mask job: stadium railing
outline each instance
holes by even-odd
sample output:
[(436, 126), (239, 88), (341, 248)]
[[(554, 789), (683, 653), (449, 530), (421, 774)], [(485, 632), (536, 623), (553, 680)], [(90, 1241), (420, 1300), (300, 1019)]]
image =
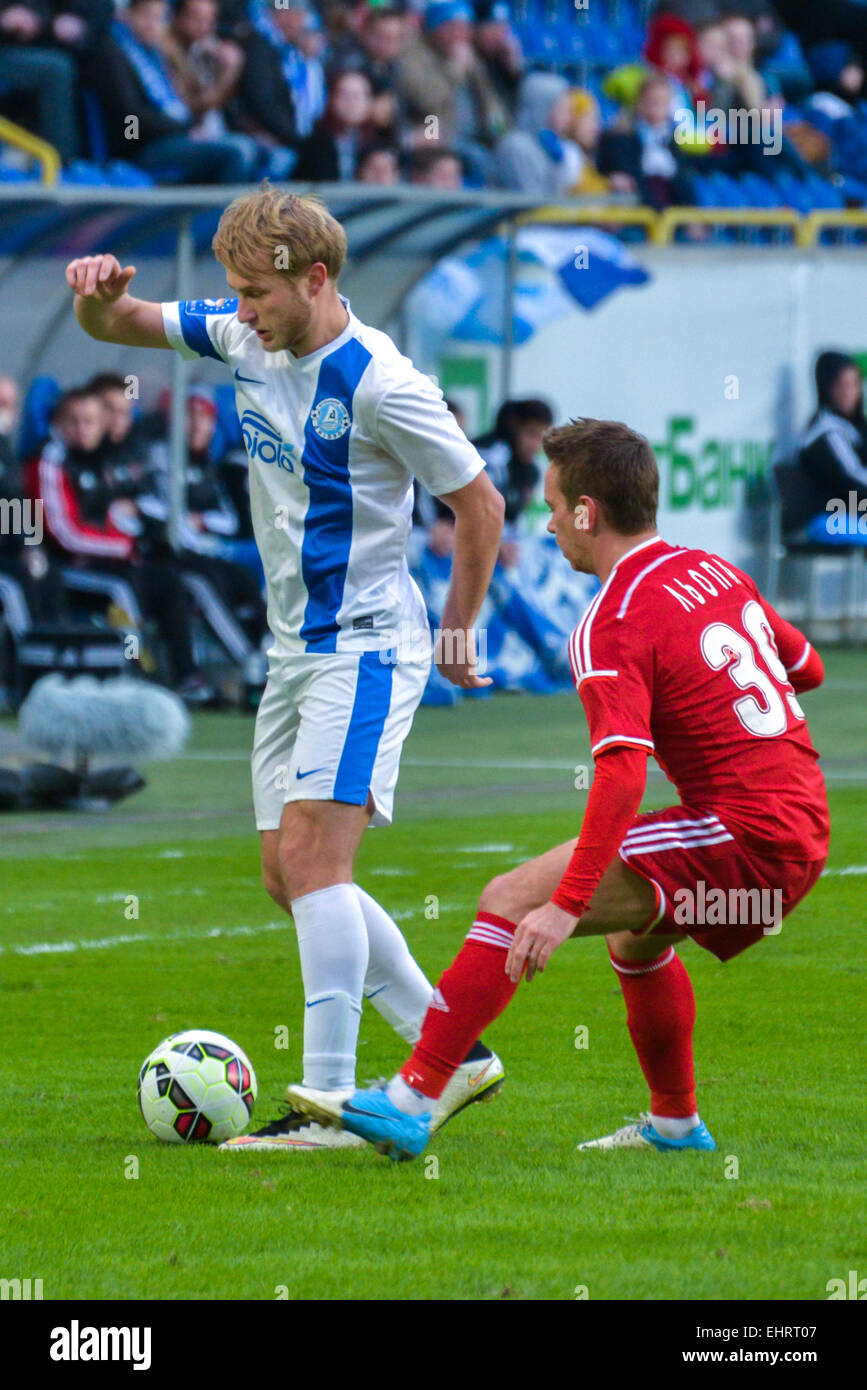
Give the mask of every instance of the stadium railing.
[(50, 187), (56, 184), (61, 172), (62, 164), (58, 152), (54, 146), (5, 117), (0, 116), (0, 142), (4, 142), (35, 160), (39, 166), (42, 185)]

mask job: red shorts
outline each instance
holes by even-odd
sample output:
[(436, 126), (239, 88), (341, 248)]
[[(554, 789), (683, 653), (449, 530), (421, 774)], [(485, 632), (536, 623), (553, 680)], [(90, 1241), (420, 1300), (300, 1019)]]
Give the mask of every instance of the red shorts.
[(618, 851), (623, 862), (650, 881), (658, 895), (655, 914), (638, 936), (682, 932), (725, 962), (767, 935), (778, 935), (782, 920), (814, 886), (826, 861), (799, 862), (762, 857), (741, 847), (714, 813), (678, 806), (638, 815)]

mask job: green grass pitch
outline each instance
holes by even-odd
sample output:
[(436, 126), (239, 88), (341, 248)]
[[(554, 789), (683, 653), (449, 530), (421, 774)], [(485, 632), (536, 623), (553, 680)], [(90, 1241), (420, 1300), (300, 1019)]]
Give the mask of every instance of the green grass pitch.
[[(646, 1104), (644, 1085), (626, 1033), (621, 995), (601, 941), (567, 944), (487, 1035), (505, 1060), (508, 1083), (499, 1099), (461, 1115), (433, 1141), (429, 1158), (398, 1166), (365, 1151), (259, 1155), (159, 1145), (143, 1127), (136, 1101), (137, 1067), (162, 1035), (194, 1025), (224, 1030), (250, 1052), (260, 1083), (254, 1122), (272, 1118), (286, 1082), (299, 1079), (301, 991), (294, 932), (260, 889), (247, 760), (253, 722), (236, 715), (200, 716), (184, 758), (149, 770), (148, 790), (106, 816), (37, 815), (3, 818), (0, 976), (5, 1102), (0, 1138), (4, 1196), (3, 1276), (43, 1279), (44, 1298), (301, 1299), (573, 1299), (585, 1290), (590, 1299), (825, 1299), (827, 1281), (867, 1267), (861, 1212), (867, 1167), (863, 1141), (867, 895), (867, 731), (863, 711), (863, 656), (830, 652), (827, 685), (803, 701), (830, 783), (834, 833), (828, 873), (776, 936), (724, 967), (690, 944), (683, 949), (697, 995), (696, 1059), (701, 1110), (719, 1145), (710, 1155), (577, 1154), (575, 1143), (613, 1128)], [(367, 835), (357, 877), (397, 918), (432, 980), (450, 962), (467, 929), (478, 893), (487, 878), (577, 832), (586, 798), (574, 770), (589, 759), (583, 718), (574, 695), (543, 699), (505, 695), (421, 712), (406, 750), (394, 827)], [(359, 1079), (390, 1073), (403, 1058), (403, 1047), (368, 1006), (362, 1026)], [(649, 780), (646, 805), (666, 805), (674, 797), (659, 776)], [(578, 1026), (588, 1028), (587, 1048), (575, 1048)], [(274, 1046), (285, 1025), (290, 1049)]]

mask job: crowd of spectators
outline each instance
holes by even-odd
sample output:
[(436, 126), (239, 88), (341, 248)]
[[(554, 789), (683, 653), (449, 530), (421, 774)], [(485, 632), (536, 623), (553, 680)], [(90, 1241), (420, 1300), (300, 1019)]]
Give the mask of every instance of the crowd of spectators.
[[(192, 386), (187, 399), (186, 424), (188, 460), (178, 535), (169, 537), (170, 484), (167, 395), (153, 412), (138, 414), (124, 377), (103, 372), (82, 385), (61, 392), (53, 403), (45, 438), (23, 458), (19, 452), (20, 392), (13, 378), (0, 376), (0, 495), (4, 509), (23, 504), (38, 521), (25, 536), (22, 527), (6, 526), (0, 539), (0, 610), (5, 618), (0, 685), (10, 689), (14, 638), (40, 628), (92, 622), (140, 633), (145, 649), (144, 667), (192, 704), (212, 703), (217, 693), (200, 668), (194, 638), (194, 615), (244, 674), (264, 671), (261, 652), (269, 644), (260, 567), (243, 539), (250, 534), (249, 504), (232, 451), (215, 448), (217, 411), (212, 389), (203, 385)], [(243, 542), (234, 555), (232, 542)]]
[[(821, 6), (774, 0), (596, 0), (588, 7), (543, 0), (121, 0), (0, 0), (0, 110), (57, 146), (68, 179), (233, 185), (264, 177), (320, 182), (412, 183), (442, 188), (494, 186), (540, 196), (628, 194), (654, 207), (699, 200), (702, 175), (816, 177), (848, 203), (867, 197), (867, 103), (864, 92), (867, 16), (865, 0), (836, 0)], [(704, 139), (701, 110), (751, 110), (782, 133), (769, 160), (767, 140), (735, 138), (723, 128)], [(685, 112), (699, 117), (691, 138), (683, 138)], [(0, 176), (16, 177), (7, 159)]]

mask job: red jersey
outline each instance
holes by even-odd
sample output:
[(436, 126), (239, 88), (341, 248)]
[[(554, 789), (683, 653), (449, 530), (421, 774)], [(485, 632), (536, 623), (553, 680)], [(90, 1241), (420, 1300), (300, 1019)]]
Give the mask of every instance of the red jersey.
[(687, 807), (714, 812), (741, 845), (767, 857), (798, 861), (823, 860), (828, 851), (829, 817), (823, 776), (790, 678), (811, 656), (810, 644), (762, 599), (753, 581), (734, 566), (707, 552), (672, 545), (657, 537), (636, 546), (617, 563), (571, 637), (570, 652), (574, 679), (588, 720), (593, 757), (616, 745), (634, 746), (651, 752)]

